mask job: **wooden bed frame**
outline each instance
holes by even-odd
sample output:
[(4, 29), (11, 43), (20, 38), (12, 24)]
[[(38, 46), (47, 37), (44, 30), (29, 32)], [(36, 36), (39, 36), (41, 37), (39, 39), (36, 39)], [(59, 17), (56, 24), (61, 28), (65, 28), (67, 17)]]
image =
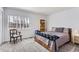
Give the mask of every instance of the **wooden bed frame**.
[[(49, 46), (39, 39), (35, 37), (34, 36), (35, 41), (45, 48), (50, 52), (53, 52), (55, 50), (51, 50), (49, 47)], [(54, 48), (53, 46), (52, 48)]]

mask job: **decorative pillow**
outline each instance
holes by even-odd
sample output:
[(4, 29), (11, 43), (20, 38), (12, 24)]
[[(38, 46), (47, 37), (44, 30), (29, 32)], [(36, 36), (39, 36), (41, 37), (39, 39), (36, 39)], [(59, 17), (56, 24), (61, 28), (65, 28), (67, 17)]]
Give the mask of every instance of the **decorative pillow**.
[(63, 32), (64, 30), (64, 28), (56, 28), (55, 31), (58, 32)]
[(66, 33), (68, 33), (69, 29), (67, 28), (65, 28), (64, 31)]

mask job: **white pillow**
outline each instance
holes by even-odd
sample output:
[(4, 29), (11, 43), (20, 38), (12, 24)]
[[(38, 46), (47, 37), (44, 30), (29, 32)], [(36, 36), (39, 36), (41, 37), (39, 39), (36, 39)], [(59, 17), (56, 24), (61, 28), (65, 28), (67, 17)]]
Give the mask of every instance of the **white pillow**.
[(52, 27), (52, 31), (55, 31), (56, 28), (54, 27)]

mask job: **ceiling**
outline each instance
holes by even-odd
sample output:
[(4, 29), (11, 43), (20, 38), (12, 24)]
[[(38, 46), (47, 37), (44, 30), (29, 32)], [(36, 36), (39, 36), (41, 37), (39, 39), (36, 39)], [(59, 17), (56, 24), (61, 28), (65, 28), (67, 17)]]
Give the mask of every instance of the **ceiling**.
[(71, 7), (17, 7), (17, 8), (29, 11), (42, 14), (47, 15), (49, 15), (53, 13), (59, 12), (65, 10), (73, 8)]

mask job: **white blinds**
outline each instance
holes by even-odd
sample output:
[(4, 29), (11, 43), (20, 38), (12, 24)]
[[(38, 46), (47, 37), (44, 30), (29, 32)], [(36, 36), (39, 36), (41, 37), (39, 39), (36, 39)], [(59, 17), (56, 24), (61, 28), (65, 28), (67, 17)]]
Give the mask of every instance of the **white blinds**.
[(29, 27), (29, 17), (16, 16), (8, 15), (8, 19), (9, 27), (12, 28), (25, 28)]

